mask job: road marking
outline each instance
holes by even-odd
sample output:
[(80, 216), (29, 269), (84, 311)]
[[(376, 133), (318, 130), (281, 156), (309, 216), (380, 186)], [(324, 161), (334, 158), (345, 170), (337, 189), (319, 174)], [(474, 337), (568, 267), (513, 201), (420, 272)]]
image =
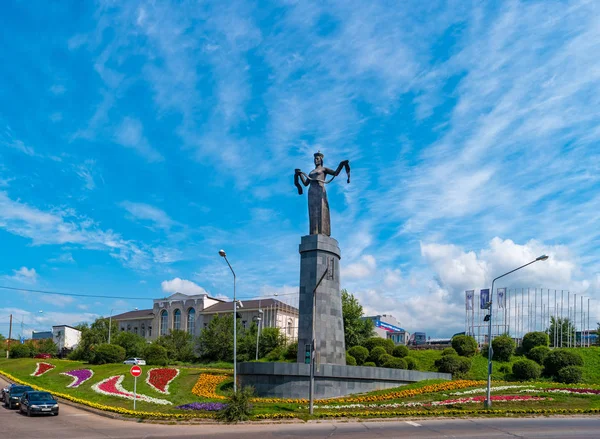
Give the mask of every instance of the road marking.
[(409, 421), (405, 421), (406, 423), (415, 427), (421, 427), (421, 424), (415, 423), (417, 422)]

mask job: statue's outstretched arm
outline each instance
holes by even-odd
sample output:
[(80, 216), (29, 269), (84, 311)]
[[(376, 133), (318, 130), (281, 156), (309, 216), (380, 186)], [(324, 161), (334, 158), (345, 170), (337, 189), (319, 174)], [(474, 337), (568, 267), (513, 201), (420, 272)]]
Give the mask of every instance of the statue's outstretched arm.
[(350, 183), (350, 168), (349, 161), (345, 160), (341, 162), (340, 163), (335, 171), (334, 171), (330, 169), (326, 168), (326, 173), (327, 173), (334, 176), (334, 177), (339, 175), (342, 169), (345, 168), (348, 177), (346, 182)]
[(300, 184), (300, 180), (304, 186), (308, 186), (309, 182), (305, 176), (301, 171), (300, 169), (296, 169), (295, 171), (294, 180), (294, 184), (297, 188), (299, 196), (300, 194), (301, 196), (303, 192), (302, 187)]

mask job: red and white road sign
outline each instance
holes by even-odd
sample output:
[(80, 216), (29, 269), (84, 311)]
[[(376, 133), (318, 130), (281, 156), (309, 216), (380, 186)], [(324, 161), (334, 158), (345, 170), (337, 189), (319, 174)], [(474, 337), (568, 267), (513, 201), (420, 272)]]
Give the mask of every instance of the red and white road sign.
[(131, 367), (130, 372), (132, 376), (137, 377), (141, 375), (142, 373), (142, 369), (137, 365), (135, 365)]

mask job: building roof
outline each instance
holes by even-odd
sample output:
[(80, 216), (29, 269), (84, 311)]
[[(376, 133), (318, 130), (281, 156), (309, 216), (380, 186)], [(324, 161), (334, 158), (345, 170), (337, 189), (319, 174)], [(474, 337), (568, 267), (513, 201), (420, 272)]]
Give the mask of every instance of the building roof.
[(112, 316), (112, 319), (117, 320), (141, 319), (144, 318), (153, 318), (154, 314), (152, 309), (146, 309), (142, 310), (136, 310)]
[(70, 328), (74, 330), (76, 330), (81, 332), (80, 330), (72, 326), (68, 325), (53, 325), (52, 328), (64, 328), (62, 327)]
[[(243, 307), (238, 307), (238, 311), (260, 309), (264, 310), (268, 308), (273, 308), (286, 309), (293, 313), (298, 313), (298, 309), (281, 301), (274, 299), (261, 299), (259, 300), (241, 300)], [(212, 314), (233, 311), (233, 302), (221, 302), (206, 308), (199, 313), (203, 314)]]

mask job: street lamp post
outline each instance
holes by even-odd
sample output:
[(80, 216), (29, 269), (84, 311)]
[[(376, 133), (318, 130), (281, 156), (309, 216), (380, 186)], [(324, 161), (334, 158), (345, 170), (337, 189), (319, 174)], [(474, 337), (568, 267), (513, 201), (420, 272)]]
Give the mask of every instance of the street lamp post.
[(237, 329), (236, 331), (237, 323), (237, 313), (236, 290), (236, 275), (229, 262), (226, 255), (225, 250), (219, 250), (219, 255), (224, 258), (232, 273), (234, 281), (233, 286), (233, 328), (234, 332), (233, 337), (234, 346), (233, 344), (234, 370), (234, 379), (233, 388), (235, 394), (237, 390), (237, 364), (236, 360), (237, 348)]
[(109, 323), (108, 340), (108, 344), (111, 344), (111, 335), (112, 317), (112, 313), (114, 309), (111, 309), (109, 319)]
[(489, 308), (488, 333), (488, 366), (487, 389), (487, 394), (485, 404), (486, 408), (491, 408), (492, 404), (491, 399), (491, 385), (492, 363), (492, 319), (493, 297), (494, 285), (495, 281), (499, 279), (536, 262), (540, 261), (544, 261), (548, 259), (548, 255), (543, 255), (528, 263), (516, 268), (493, 279), (490, 294)]
[[(256, 358), (255, 356), (256, 361), (258, 361), (259, 351), (259, 343), (260, 329), (261, 317), (256, 317), (257, 326), (257, 330), (256, 349)], [(259, 314), (263, 312), (259, 310)]]

